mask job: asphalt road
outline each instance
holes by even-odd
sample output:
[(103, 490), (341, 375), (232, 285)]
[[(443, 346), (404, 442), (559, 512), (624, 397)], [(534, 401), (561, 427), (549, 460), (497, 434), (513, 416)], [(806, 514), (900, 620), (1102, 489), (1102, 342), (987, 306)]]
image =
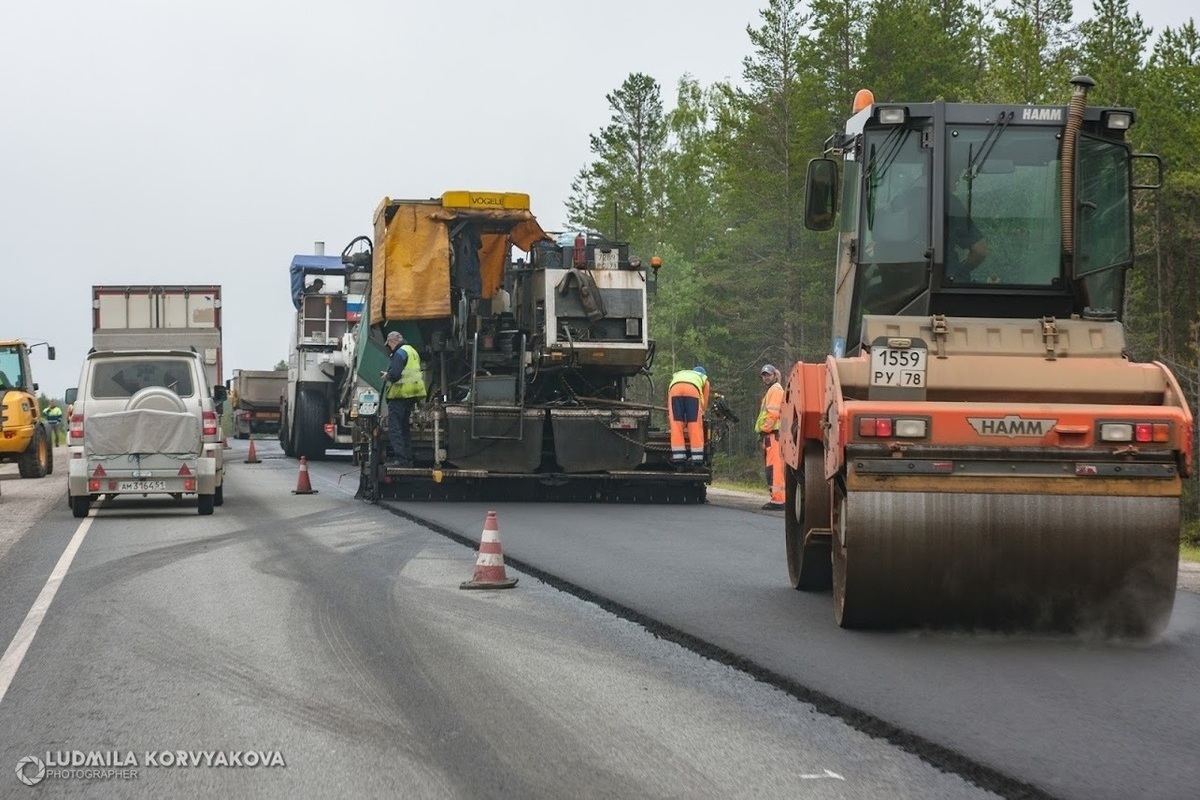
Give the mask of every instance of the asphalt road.
[[(1069, 637), (978, 635), (932, 632), (851, 632), (834, 624), (830, 595), (793, 592), (787, 581), (780, 514), (750, 511), (761, 499), (713, 498), (726, 506), (672, 507), (404, 502), (388, 504), (400, 519), (419, 521), (465, 543), (476, 540), (487, 510), (497, 510), (505, 558), (513, 565), (639, 623), (659, 635), (738, 668), (933, 763), (1003, 793), (1039, 792), (1064, 798), (1195, 798), (1199, 785), (1200, 693), (1195, 691), (1200, 661), (1200, 596), (1180, 590), (1170, 625), (1161, 639), (1151, 644), (1125, 644)], [(347, 465), (321, 464), (319, 484)], [(1195, 587), (1196, 572), (1189, 569), (1182, 583)]]
[[(295, 496), (296, 466), (259, 441), (262, 464), (241, 464), (245, 442), (230, 452), (226, 503), (209, 518), (196, 515), (194, 505), (137, 498), (95, 508), (88, 520), (74, 520), (66, 506), (63, 462), (50, 478), (27, 482), (0, 466), (0, 767), (0, 796), (159, 796), (666, 797), (956, 798), (989, 796), (988, 791), (887, 739), (871, 735), (748, 673), (707, 657), (526, 572), (512, 591), (466, 592), (458, 586), (472, 575), (482, 517), (466, 503), (448, 510), (462, 515), (464, 543), (383, 508), (352, 500), (355, 479), (347, 464), (324, 462), (311, 470), (316, 495)], [(613, 508), (531, 509), (543, 529), (562, 529), (565, 553), (580, 531), (595, 534)], [(622, 574), (622, 559), (656, 562), (671, 548), (647, 528), (611, 551), (604, 570)], [(724, 598), (696, 560), (676, 552), (674, 562), (710, 590), (698, 616), (730, 619)], [(668, 517), (669, 509), (626, 509), (613, 521), (638, 527)], [(15, 772), (25, 758), (39, 758), (51, 774), (27, 789)], [(766, 516), (698, 507), (733, 528)], [(503, 544), (521, 540), (515, 508), (501, 510)], [(736, 621), (747, 633), (763, 620)], [(674, 578), (657, 586), (669, 595)]]

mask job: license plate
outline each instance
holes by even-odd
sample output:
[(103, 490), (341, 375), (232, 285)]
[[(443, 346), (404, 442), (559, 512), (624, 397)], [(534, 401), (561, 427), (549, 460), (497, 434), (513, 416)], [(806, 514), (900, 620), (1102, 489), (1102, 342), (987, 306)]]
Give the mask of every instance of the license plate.
[(118, 491), (127, 492), (147, 492), (166, 491), (167, 487), (166, 481), (151, 481), (144, 480), (140, 481), (120, 481), (118, 484)]
[(925, 377), (928, 352), (925, 348), (912, 347), (908, 348), (874, 347), (871, 351), (871, 374), (870, 385), (875, 386), (886, 386), (920, 388), (925, 386)]
[(617, 250), (601, 250), (597, 249), (595, 252), (595, 269), (618, 269), (619, 265), (619, 255)]

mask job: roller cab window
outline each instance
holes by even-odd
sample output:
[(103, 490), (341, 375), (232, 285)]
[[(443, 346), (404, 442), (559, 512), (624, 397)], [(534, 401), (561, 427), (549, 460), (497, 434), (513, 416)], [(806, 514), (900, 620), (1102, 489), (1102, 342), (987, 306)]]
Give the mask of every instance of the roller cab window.
[[(1061, 270), (1060, 179), (1060, 128), (951, 125), (947, 131), (946, 201), (943, 224), (944, 286), (1063, 287)], [(972, 246), (980, 241), (984, 243), (972, 258), (970, 254)]]
[(859, 230), (859, 299), (862, 307), (851, 316), (898, 313), (927, 287), (930, 241), (930, 159), (928, 151), (920, 146), (921, 132), (912, 129), (893, 127), (866, 132), (864, 142), (863, 199)]

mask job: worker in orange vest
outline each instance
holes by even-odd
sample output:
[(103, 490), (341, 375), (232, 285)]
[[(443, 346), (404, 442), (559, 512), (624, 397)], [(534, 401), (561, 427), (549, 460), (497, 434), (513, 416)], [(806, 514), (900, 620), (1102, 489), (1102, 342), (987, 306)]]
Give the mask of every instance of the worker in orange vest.
[(784, 399), (784, 392), (781, 382), (781, 373), (772, 364), (765, 364), (759, 372), (763, 385), (767, 387), (756, 422), (756, 431), (759, 435), (764, 455), (766, 480), (770, 491), (770, 500), (761, 507), (765, 510), (783, 510), (785, 505), (783, 464), (779, 430), (781, 411)]
[(678, 467), (698, 467), (703, 465), (705, 448), (703, 418), (710, 399), (710, 384), (704, 367), (698, 366), (688, 370), (681, 370), (673, 374), (668, 388), (667, 403), (672, 465)]

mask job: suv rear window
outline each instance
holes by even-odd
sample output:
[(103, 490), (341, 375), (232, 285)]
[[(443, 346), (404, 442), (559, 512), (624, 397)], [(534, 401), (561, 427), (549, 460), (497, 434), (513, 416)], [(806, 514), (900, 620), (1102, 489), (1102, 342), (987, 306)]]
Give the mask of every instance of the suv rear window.
[(100, 359), (94, 364), (91, 385), (91, 397), (96, 398), (128, 398), (145, 387), (158, 386), (169, 388), (181, 397), (193, 396), (194, 390), (190, 365), (186, 360), (163, 358), (149, 358), (132, 360)]

